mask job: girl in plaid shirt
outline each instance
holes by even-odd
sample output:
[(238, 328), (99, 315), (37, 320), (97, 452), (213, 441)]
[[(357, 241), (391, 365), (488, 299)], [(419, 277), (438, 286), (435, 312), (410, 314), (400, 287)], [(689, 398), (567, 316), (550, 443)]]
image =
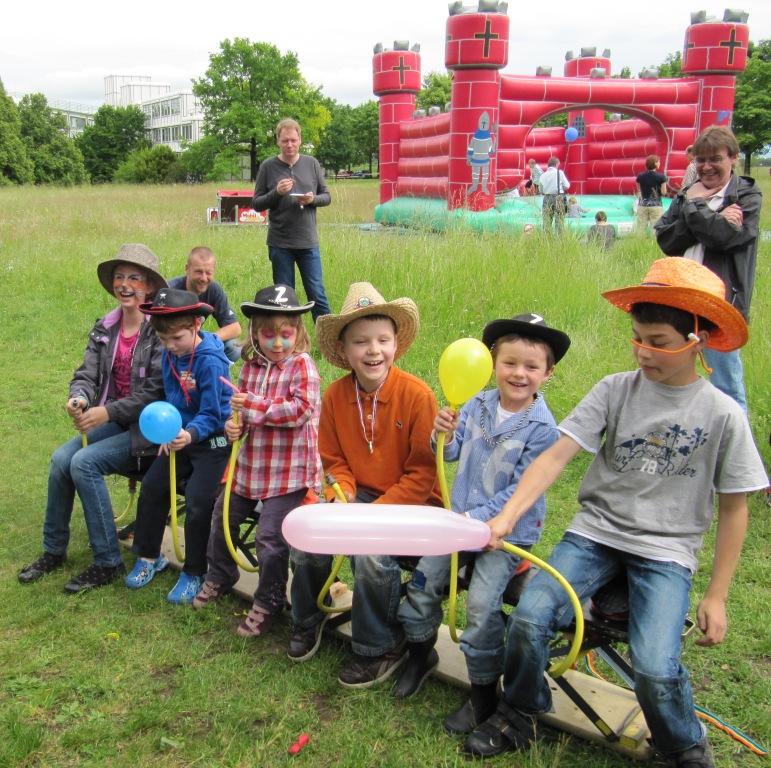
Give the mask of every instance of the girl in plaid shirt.
[[(284, 609), (288, 574), (289, 548), (281, 533), (282, 522), (288, 512), (302, 503), (308, 491), (319, 489), (321, 473), (317, 434), (320, 406), (320, 377), (309, 354), (310, 340), (300, 317), (314, 306), (313, 301), (301, 306), (293, 289), (280, 283), (258, 291), (253, 302), (241, 303), (241, 311), (249, 320), (249, 339), (242, 352), (244, 363), (231, 405), (238, 418), (226, 421), (225, 430), (229, 440), (244, 439), (236, 464), (230, 504), (230, 527), (233, 536), (245, 518), (259, 511), (256, 548), (260, 578), (251, 610), (236, 630), (243, 637), (258, 637), (266, 631), (274, 616)], [(224, 490), (215, 506), (207, 554), (208, 571), (203, 585), (192, 606), (198, 608), (218, 599), (238, 581), (239, 571), (226, 546), (222, 520)]]

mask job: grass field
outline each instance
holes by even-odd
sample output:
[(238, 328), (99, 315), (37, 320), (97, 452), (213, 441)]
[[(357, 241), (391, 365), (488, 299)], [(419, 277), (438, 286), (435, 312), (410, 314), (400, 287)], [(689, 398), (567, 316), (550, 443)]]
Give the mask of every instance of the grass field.
[[(462, 701), (463, 693), (431, 680), (415, 698), (397, 703), (385, 689), (354, 692), (339, 687), (335, 675), (347, 649), (335, 641), (325, 642), (313, 662), (294, 666), (284, 656), (289, 623), (281, 620), (272, 636), (254, 644), (232, 632), (244, 607), (233, 598), (202, 614), (168, 605), (163, 598), (176, 577), (165, 573), (144, 590), (130, 594), (120, 583), (76, 598), (62, 593), (63, 582), (90, 562), (83, 518), (76, 506), (67, 570), (26, 588), (16, 581), (16, 570), (39, 554), (48, 462), (52, 450), (72, 434), (63, 406), (71, 373), (80, 362), (89, 327), (112, 303), (94, 276), (97, 262), (112, 257), (123, 242), (146, 242), (159, 256), (166, 276), (180, 275), (189, 248), (204, 243), (218, 253), (218, 277), (236, 305), (271, 282), (263, 229), (206, 226), (203, 213), (214, 201), (215, 186), (97, 187), (78, 189), (0, 189), (0, 301), (4, 311), (0, 332), (1, 397), (0, 586), (0, 766), (160, 766), (279, 766), (294, 763), (312, 766), (466, 766), (459, 742), (444, 735), (441, 718)], [(545, 394), (558, 421), (605, 374), (631, 367), (628, 319), (600, 298), (601, 290), (639, 282), (658, 252), (654, 240), (629, 237), (606, 253), (569, 239), (557, 243), (542, 239), (359, 229), (358, 223), (372, 221), (377, 182), (347, 181), (332, 185), (334, 204), (320, 213), (325, 278), (333, 309), (339, 308), (350, 281), (369, 280), (388, 298), (412, 296), (421, 310), (421, 333), (402, 366), (427, 380), (439, 393), (436, 366), (444, 346), (460, 336), (479, 336), (485, 321), (526, 311), (536, 311), (570, 334), (574, 343)], [(759, 496), (751, 500), (751, 528), (729, 603), (730, 635), (721, 647), (704, 651), (688, 640), (685, 651), (698, 703), (767, 745), (771, 742), (768, 605), (770, 576), (768, 508)], [(753, 429), (767, 461), (771, 403), (769, 367), (771, 240), (760, 243), (751, 340), (744, 354)], [(633, 764), (606, 749), (556, 734), (528, 754), (489, 761), (490, 766), (614, 768)], [(575, 511), (576, 490), (588, 457), (578, 458), (549, 493), (549, 518), (538, 554), (546, 555)], [(720, 768), (766, 764), (715, 730), (711, 736)], [(710, 535), (695, 582), (694, 606), (708, 579), (713, 539)], [(298, 758), (288, 758), (286, 749), (303, 730), (312, 740)], [(320, 361), (322, 380), (329, 384), (339, 373)], [(771, 227), (771, 206), (766, 202), (761, 223), (767, 237)], [(124, 482), (115, 482), (115, 499), (122, 498)], [(759, 174), (769, 200), (769, 175)]]

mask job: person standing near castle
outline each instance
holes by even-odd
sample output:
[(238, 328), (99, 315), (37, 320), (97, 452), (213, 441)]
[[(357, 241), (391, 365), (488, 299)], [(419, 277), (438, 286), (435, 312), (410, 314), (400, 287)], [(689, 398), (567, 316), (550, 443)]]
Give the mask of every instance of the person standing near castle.
[(316, 221), (316, 208), (331, 204), (331, 198), (320, 164), (313, 156), (300, 154), (301, 130), (299, 123), (292, 119), (283, 119), (276, 126), (276, 136), (280, 154), (262, 162), (258, 172), (252, 204), (256, 211), (269, 210), (269, 224), (267, 242), (272, 269), (273, 283), (295, 287), (295, 264), (297, 264), (308, 301), (315, 303), (311, 312), (314, 322), (321, 315), (329, 314), (330, 309), (324, 285)]

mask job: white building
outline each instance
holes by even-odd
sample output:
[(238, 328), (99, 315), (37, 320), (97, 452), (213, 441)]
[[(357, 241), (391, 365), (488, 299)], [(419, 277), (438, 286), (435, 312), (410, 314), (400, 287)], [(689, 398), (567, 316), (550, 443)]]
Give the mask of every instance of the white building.
[(203, 137), (203, 115), (200, 105), (191, 91), (173, 92), (169, 83), (151, 82), (150, 76), (130, 76), (112, 75), (105, 77), (105, 103), (114, 106), (137, 105), (145, 113), (145, 129), (148, 140), (154, 145), (165, 144), (178, 153), (183, 150), (182, 142), (194, 142)]

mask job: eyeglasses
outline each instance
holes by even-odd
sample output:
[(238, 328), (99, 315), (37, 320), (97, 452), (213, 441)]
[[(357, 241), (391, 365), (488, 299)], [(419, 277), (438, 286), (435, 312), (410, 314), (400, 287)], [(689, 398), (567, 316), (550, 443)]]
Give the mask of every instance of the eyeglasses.
[(147, 282), (145, 276), (138, 274), (133, 274), (125, 275), (121, 273), (115, 273), (113, 276), (113, 285), (118, 286), (126, 283), (131, 287), (143, 285)]
[(676, 349), (668, 349), (647, 345), (635, 339), (630, 339), (631, 342), (635, 347), (656, 353), (673, 354), (678, 354), (687, 350), (695, 346), (699, 342), (699, 338), (694, 333), (690, 333), (687, 337), (691, 340), (684, 345)]

